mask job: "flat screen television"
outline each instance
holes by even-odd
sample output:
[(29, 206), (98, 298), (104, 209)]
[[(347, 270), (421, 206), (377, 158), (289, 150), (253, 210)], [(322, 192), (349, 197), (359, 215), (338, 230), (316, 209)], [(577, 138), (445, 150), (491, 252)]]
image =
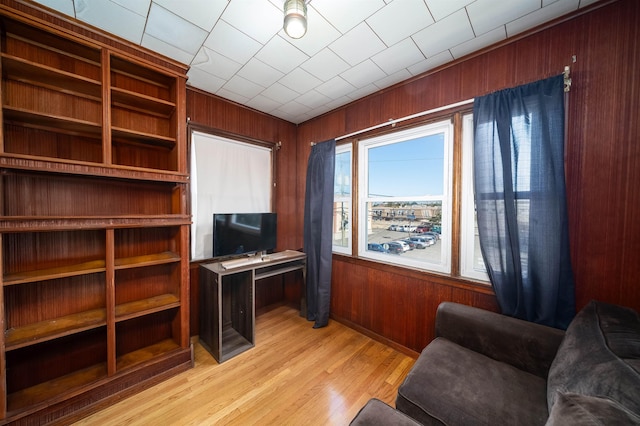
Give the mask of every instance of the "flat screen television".
[(265, 251), (269, 253), (273, 251), (276, 247), (277, 218), (276, 213), (235, 213), (221, 214), (217, 213), (213, 215), (213, 257), (234, 256), (243, 255)]

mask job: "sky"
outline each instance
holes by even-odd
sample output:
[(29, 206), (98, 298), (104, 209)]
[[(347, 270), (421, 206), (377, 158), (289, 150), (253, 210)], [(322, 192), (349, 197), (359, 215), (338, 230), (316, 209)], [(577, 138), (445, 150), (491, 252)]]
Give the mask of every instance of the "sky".
[[(444, 134), (441, 133), (427, 136), (396, 143), (373, 147), (368, 150), (369, 161), (368, 178), (370, 196), (411, 196), (442, 195), (444, 191), (443, 187), (444, 177)], [(348, 180), (339, 176), (351, 176), (349, 165), (351, 158), (347, 155), (337, 155), (336, 166), (336, 178), (335, 185), (336, 193), (340, 193), (340, 185)]]

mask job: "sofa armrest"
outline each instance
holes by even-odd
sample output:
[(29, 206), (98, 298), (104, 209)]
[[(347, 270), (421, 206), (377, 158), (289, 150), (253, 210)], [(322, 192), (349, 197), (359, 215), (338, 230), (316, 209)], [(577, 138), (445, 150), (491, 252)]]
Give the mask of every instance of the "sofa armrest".
[(507, 363), (519, 369), (546, 379), (552, 362), (565, 333), (561, 330), (526, 321), (489, 311), (451, 302), (444, 302), (439, 305), (436, 315), (436, 336), (445, 338), (457, 344), (499, 361)]

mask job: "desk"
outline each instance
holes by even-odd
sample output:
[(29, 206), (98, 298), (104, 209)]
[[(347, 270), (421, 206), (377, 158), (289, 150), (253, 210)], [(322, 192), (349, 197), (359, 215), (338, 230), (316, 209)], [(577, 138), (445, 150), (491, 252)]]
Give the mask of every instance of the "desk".
[(200, 292), (200, 343), (221, 363), (255, 346), (255, 283), (262, 279), (295, 271), (303, 271), (303, 288), (301, 302), (301, 315), (306, 315), (306, 254), (291, 249), (261, 257), (254, 257), (204, 264), (200, 266), (199, 280)]

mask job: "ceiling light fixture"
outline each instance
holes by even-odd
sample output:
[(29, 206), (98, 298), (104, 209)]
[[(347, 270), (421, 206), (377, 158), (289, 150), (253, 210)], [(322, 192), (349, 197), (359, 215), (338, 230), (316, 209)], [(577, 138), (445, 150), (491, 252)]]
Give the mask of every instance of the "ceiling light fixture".
[(284, 22), (283, 29), (290, 38), (298, 39), (305, 35), (307, 28), (307, 8), (304, 0), (285, 0), (284, 7)]

